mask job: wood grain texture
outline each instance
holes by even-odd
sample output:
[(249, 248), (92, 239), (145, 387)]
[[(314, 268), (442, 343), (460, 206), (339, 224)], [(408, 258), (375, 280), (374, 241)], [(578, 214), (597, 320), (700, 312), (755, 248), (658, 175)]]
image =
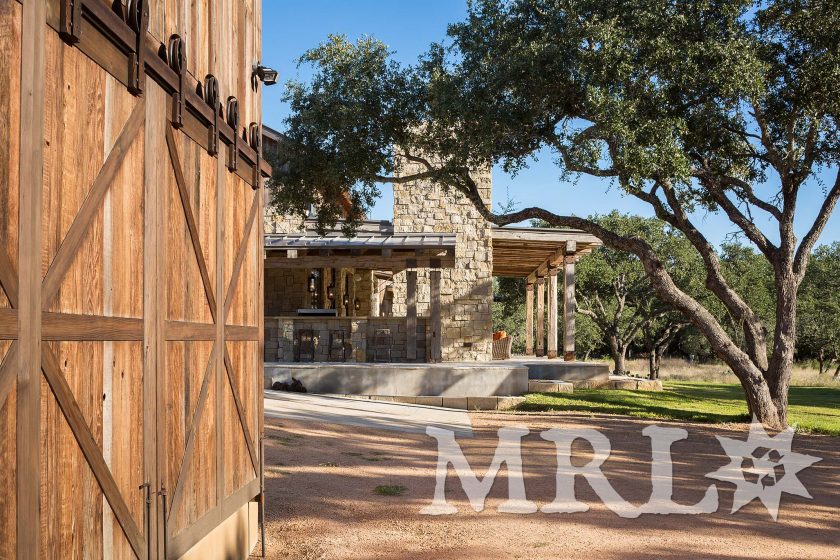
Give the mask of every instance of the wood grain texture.
[[(0, 2), (0, 50), (9, 64), (0, 68), (0, 133), (9, 140), (0, 147), (0, 326), (0, 491), (6, 497), (0, 508), (0, 557), (50, 557), (129, 558), (161, 555), (166, 537), (183, 547), (196, 541), (259, 492), (258, 435), (261, 431), (262, 257), (261, 208), (250, 185), (250, 170), (228, 173), (225, 162), (206, 154), (206, 107), (190, 92), (193, 113), (183, 133), (168, 129), (169, 97), (158, 84), (170, 80), (168, 68), (152, 55), (142, 98), (127, 93), (125, 54), (87, 21), (78, 44), (70, 47), (55, 35), (57, 1)], [(250, 62), (259, 58), (258, 0), (153, 0), (147, 46), (153, 49), (173, 32), (188, 38), (188, 67), (194, 80), (212, 72), (220, 77), (222, 99), (232, 94), (240, 99), (244, 124), (259, 120), (259, 94), (249, 87)], [(159, 492), (180, 484), (177, 506), (161, 516)], [(155, 495), (149, 517), (140, 487), (149, 482)], [(209, 360), (212, 346), (224, 349), (225, 359)], [(253, 150), (244, 145), (243, 161), (254, 160)], [(14, 476), (24, 466), (32, 475), (23, 480)], [(223, 126), (222, 139), (230, 142), (231, 130)], [(28, 340), (16, 340), (19, 324)]]
[(21, 67), (20, 82), (20, 121), (29, 125), (20, 128), (19, 189), (20, 228), (19, 237), (19, 345), (16, 396), (16, 473), (28, 473), (16, 478), (16, 553), (19, 560), (38, 558), (40, 554), (39, 532), (33, 530), (41, 524), (39, 503), (41, 460), (39, 445), (40, 434), (41, 392), (40, 372), (41, 336), (40, 260), (42, 239), (41, 221), (44, 160), (44, 124), (42, 109), (44, 104), (45, 36), (45, 3), (37, 0), (28, 0), (23, 4), (22, 15)]
[[(19, 189), (20, 105), (21, 41), (22, 5), (17, 2), (0, 2), (0, 52), (4, 60), (0, 67), (0, 138), (4, 138), (0, 145), (0, 283), (0, 308), (17, 307), (18, 259), (20, 204)], [(0, 432), (0, 497), (0, 558), (9, 559), (16, 557), (17, 510), (16, 449), (16, 424), (17, 408), (15, 391), (19, 364), (17, 341), (0, 341)], [(17, 320), (13, 328), (17, 337)]]
[(47, 306), (58, 291), (61, 282), (74, 259), (78, 257), (80, 244), (89, 233), (92, 221), (101, 211), (101, 207), (105, 194), (112, 185), (115, 177), (131, 144), (137, 135), (145, 118), (145, 109), (142, 104), (137, 104), (91, 187), (79, 211), (68, 230), (44, 279), (42, 296)]

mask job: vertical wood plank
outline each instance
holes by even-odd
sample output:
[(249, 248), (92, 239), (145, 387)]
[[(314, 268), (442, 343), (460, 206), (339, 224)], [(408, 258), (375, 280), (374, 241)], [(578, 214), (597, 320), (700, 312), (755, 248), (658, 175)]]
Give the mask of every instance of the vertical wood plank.
[(417, 307), (416, 303), (417, 281), (417, 270), (410, 270), (406, 272), (406, 304), (407, 308), (406, 321), (406, 360), (411, 361), (416, 360), (417, 354)]
[(17, 533), (17, 559), (28, 560), (39, 557), (40, 523), (40, 455), (41, 339), (41, 219), (43, 179), (44, 89), (44, 75), (46, 2), (42, 0), (28, 0), (23, 3), (22, 22), (22, 42), (20, 100), (20, 122), (27, 124), (20, 127), (19, 188), (20, 231), (19, 240), (19, 367), (17, 380), (16, 457), (16, 473), (27, 473), (16, 477)]
[[(164, 219), (167, 179), (164, 166), (160, 162), (161, 155), (166, 154), (165, 135), (165, 121), (166, 101), (164, 91), (152, 81), (147, 79), (145, 89), (146, 119), (145, 131), (144, 184), (144, 262), (143, 269), (144, 291), (143, 403), (144, 435), (144, 462), (145, 482), (149, 484), (152, 493), (158, 492), (161, 473), (158, 468), (158, 456), (164, 456), (165, 440), (163, 436), (164, 419), (157, 414), (158, 400), (163, 388), (157, 383), (164, 377), (162, 336), (164, 313), (166, 306), (163, 274), (166, 268), (161, 266), (164, 256), (164, 235), (166, 224)], [(158, 515), (157, 500), (153, 500), (147, 524), (150, 556), (155, 559), (161, 554), (163, 535), (161, 529), (164, 520)]]
[(548, 271), (548, 311), (547, 356), (550, 359), (557, 358), (558, 346), (558, 281), (557, 279), (558, 271), (556, 267), (551, 267)]
[(530, 282), (526, 282), (526, 298), (525, 321), (525, 355), (534, 355), (534, 283)]
[(536, 305), (536, 356), (540, 357), (544, 356), (544, 342), (545, 338), (544, 334), (545, 316), (544, 304), (545, 304), (545, 278), (541, 276), (536, 279), (536, 296), (537, 300)]
[(434, 269), (429, 271), (430, 283), (430, 319), (431, 323), (429, 327), (431, 332), (430, 357), (432, 363), (437, 363), (441, 361), (441, 337), (442, 333), (441, 310), (441, 270)]
[(215, 396), (215, 412), (214, 416), (216, 445), (216, 505), (220, 508), (225, 496), (225, 453), (232, 452), (225, 448), (224, 441), (225, 419), (223, 410), (225, 399), (225, 360), (221, 358), (225, 353), (225, 337), (224, 328), (227, 311), (224, 295), (226, 291), (224, 269), (225, 271), (226, 223), (225, 219), (227, 199), (226, 179), (227, 171), (222, 157), (216, 159), (216, 200), (217, 204), (216, 227), (216, 262), (215, 273), (217, 300), (218, 309), (215, 317), (216, 325), (216, 347), (219, 353), (220, 359), (216, 359)]

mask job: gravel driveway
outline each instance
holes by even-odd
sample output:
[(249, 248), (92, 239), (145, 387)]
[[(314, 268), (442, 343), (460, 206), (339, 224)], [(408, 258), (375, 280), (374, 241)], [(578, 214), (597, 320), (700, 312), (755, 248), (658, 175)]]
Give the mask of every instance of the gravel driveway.
[[(412, 559), (457, 560), (530, 559), (723, 559), (840, 558), (840, 437), (796, 435), (792, 450), (824, 458), (798, 475), (815, 499), (784, 495), (777, 523), (758, 500), (730, 515), (734, 485), (719, 482), (720, 505), (718, 513), (700, 516), (646, 515), (636, 519), (623, 519), (605, 508), (586, 482), (577, 477), (576, 496), (591, 506), (587, 513), (518, 515), (497, 513), (496, 506), (507, 498), (507, 480), (503, 466), (481, 513), (473, 512), (452, 469), (447, 484), (447, 499), (460, 510), (455, 515), (434, 517), (419, 514), (420, 509), (430, 503), (435, 487), (436, 441), (424, 434), (328, 423), (314, 417), (301, 420), (266, 418), (266, 461), (268, 557), (299, 560), (316, 559)], [(646, 502), (651, 490), (649, 440), (640, 434), (648, 421), (603, 416), (595, 417), (573, 414), (470, 414), (474, 436), (457, 439), (476, 474), (482, 477), (495, 452), (498, 428), (513, 424), (527, 425), (531, 433), (521, 441), (527, 497), (542, 505), (554, 499), (556, 462), (554, 444), (540, 438), (539, 433), (549, 428), (580, 427), (596, 428), (610, 439), (614, 451), (602, 469), (613, 486), (627, 500), (637, 505)], [(729, 462), (714, 435), (745, 439), (747, 425), (715, 426), (660, 422), (656, 424), (687, 428), (690, 438), (674, 444), (674, 500), (682, 504), (697, 503), (712, 480), (703, 476)], [(585, 462), (592, 449), (580, 441), (575, 444), (575, 465)], [(376, 486), (404, 486), (404, 494), (389, 496), (376, 494)]]

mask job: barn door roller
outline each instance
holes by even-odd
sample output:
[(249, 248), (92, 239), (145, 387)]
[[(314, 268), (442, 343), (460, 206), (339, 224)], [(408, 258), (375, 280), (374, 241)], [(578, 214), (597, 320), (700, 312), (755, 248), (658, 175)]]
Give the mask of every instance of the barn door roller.
[(209, 135), (208, 140), (208, 154), (212, 156), (217, 155), (218, 151), (219, 134), (218, 121), (219, 114), (221, 109), (219, 95), (219, 83), (217, 78), (210, 73), (205, 77), (204, 92), (204, 99), (206, 104), (212, 108), (213, 116), (208, 131)]
[(249, 126), (249, 140), (251, 148), (254, 150), (255, 154), (253, 170), (253, 182), (251, 186), (255, 190), (259, 189), (261, 185), (260, 166), (261, 168), (261, 136), (259, 124), (252, 122)]
[(60, 10), (59, 33), (63, 40), (69, 44), (74, 44), (78, 42), (82, 20), (81, 14), (82, 0), (61, 0)]
[(236, 171), (238, 164), (238, 139), (239, 117), (239, 104), (236, 97), (231, 96), (227, 98), (226, 117), (227, 124), (233, 129), (233, 134), (231, 146), (231, 151), (228, 163), (228, 169), (231, 171)]
[(178, 129), (183, 126), (183, 116), (185, 109), (186, 92), (185, 87), (187, 70), (186, 65), (185, 42), (178, 34), (173, 34), (169, 40), (167, 51), (168, 64), (178, 76), (176, 90), (173, 94), (172, 112), (172, 124), (174, 128)]

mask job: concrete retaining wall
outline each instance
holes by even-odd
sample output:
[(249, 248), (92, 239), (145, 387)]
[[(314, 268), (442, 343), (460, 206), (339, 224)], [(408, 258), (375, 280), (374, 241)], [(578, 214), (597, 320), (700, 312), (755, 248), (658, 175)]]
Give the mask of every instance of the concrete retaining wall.
[(310, 393), (353, 395), (416, 396), (466, 397), (515, 396), (521, 395), (528, 391), (528, 369), (519, 364), (496, 365), (456, 364), (451, 363), (433, 364), (347, 364), (327, 363), (307, 364), (265, 363), (265, 387), (270, 388), (275, 381), (288, 382), (293, 378), (300, 380)]

